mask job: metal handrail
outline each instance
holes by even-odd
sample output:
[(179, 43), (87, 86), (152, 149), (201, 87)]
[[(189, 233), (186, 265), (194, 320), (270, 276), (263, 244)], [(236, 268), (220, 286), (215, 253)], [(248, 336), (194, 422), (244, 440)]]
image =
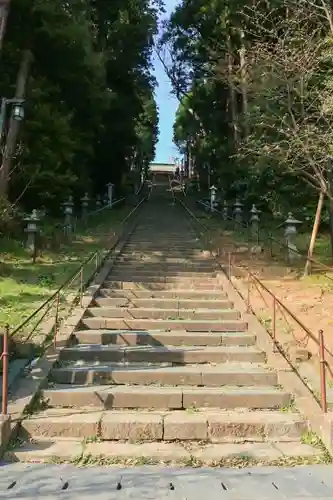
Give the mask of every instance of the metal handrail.
[[(251, 280), (262, 287), (273, 299), (273, 319), (272, 317), (273, 326), (271, 338), (272, 338), (274, 344), (274, 348), (278, 348), (282, 355), (287, 359), (285, 353), (280, 347), (276, 339), (276, 310), (278, 306), (288, 314), (297, 323), (299, 327), (303, 329), (307, 336), (317, 345), (318, 349), (320, 365), (320, 399), (322, 411), (327, 414), (326, 374), (327, 363), (325, 357), (325, 351), (333, 356), (325, 346), (323, 329), (318, 331), (318, 339), (313, 332), (307, 327), (303, 323), (259, 278), (252, 272), (248, 268), (244, 268), (239, 266), (233, 266), (231, 257), (232, 253), (229, 251), (228, 258), (228, 273), (225, 273), (231, 283), (232, 283), (232, 267), (236, 267), (248, 273), (248, 281), (247, 298), (242, 297), (246, 303), (248, 313), (253, 312), (250, 302)], [(197, 224), (206, 229), (204, 225), (197, 218), (193, 213), (179, 198), (178, 201), (192, 218), (196, 221)], [(216, 256), (215, 259), (224, 271), (224, 270)]]
[[(46, 310), (25, 340), (29, 340), (31, 336), (50, 310), (56, 304), (54, 323), (50, 333), (53, 334), (53, 339), (54, 347), (56, 347), (58, 329), (61, 292), (67, 287), (74, 282), (77, 277), (80, 277), (80, 286), (79, 291), (75, 297), (76, 299), (79, 293), (81, 307), (83, 306), (82, 301), (84, 287), (83, 278), (84, 267), (96, 257), (96, 264), (95, 273), (107, 258), (113, 251), (119, 243), (122, 233), (119, 232), (117, 239), (110, 248), (104, 248), (101, 250), (97, 250), (90, 254), (62, 285), (27, 318), (11, 332), (9, 326), (6, 324), (3, 335), (3, 351), (0, 357), (3, 365), (2, 368), (3, 375), (2, 386), (2, 413), (7, 414), (8, 398), (8, 380), (9, 340), (23, 328), (45, 308)], [(144, 196), (140, 201), (121, 222), (119, 226), (123, 226), (139, 208), (146, 199)], [(100, 260), (101, 254), (105, 257)], [(116, 236), (114, 232), (112, 236)], [(45, 341), (43, 345), (45, 346)]]
[[(86, 258), (83, 262), (57, 290), (27, 318), (14, 330), (10, 334), (11, 338), (13, 336), (20, 330), (44, 308), (45, 306), (54, 301), (58, 294), (65, 288), (75, 280), (81, 272), (83, 268), (97, 256), (101, 254), (101, 250), (96, 250)], [(125, 218), (121, 221), (120, 226), (124, 225), (135, 211), (139, 208), (145, 199), (143, 197), (140, 201)], [(111, 253), (119, 241), (119, 236), (116, 241), (113, 245), (108, 251), (108, 253)]]

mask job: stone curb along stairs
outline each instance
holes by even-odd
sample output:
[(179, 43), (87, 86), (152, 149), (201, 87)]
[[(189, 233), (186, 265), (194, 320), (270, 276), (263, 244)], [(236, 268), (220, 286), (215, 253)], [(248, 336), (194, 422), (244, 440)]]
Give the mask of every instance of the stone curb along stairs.
[(294, 393), (281, 387), (278, 368), (270, 363), (269, 345), (253, 321), (244, 315), (244, 306), (235, 295), (213, 259), (207, 257), (187, 217), (180, 207), (172, 205), (161, 186), (153, 190), (149, 201), (141, 211), (138, 223), (117, 255), (114, 268), (107, 264), (92, 295), (84, 299), (85, 312), (78, 314), (72, 324), (75, 328), (69, 340), (68, 332), (49, 366), (48, 385), (42, 388), (43, 406), (21, 422), (20, 434), (26, 443), (7, 452), (6, 459), (38, 462), (56, 457), (68, 461), (78, 455), (103, 456), (115, 461), (146, 457), (150, 460), (180, 462), (194, 459), (207, 463), (243, 457), (264, 463), (300, 456), (308, 460), (317, 459), (322, 452), (301, 441), (309, 431), (309, 423), (294, 405)]

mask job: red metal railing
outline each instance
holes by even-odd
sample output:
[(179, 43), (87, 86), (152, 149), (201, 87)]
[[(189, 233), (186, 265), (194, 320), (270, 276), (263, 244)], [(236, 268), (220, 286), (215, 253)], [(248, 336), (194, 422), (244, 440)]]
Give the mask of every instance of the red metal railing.
[[(232, 280), (233, 268), (237, 267), (240, 271), (247, 274), (247, 292), (243, 298), (246, 303), (248, 312), (252, 312), (251, 301), (251, 284), (254, 284), (260, 293), (259, 288), (262, 288), (272, 299), (273, 304), (272, 317), (272, 330), (271, 332), (266, 328), (272, 339), (274, 350), (278, 349), (283, 356), (287, 359), (286, 354), (277, 339), (277, 313), (279, 309), (291, 317), (294, 322), (305, 332), (305, 336), (303, 340), (311, 339), (316, 345), (318, 349), (319, 361), (320, 389), (320, 402), (323, 413), (327, 413), (326, 373), (328, 366), (325, 356), (326, 352), (333, 358), (333, 354), (329, 351), (325, 345), (323, 329), (319, 331), (317, 336), (297, 318), (295, 314), (252, 272), (247, 268), (234, 265), (232, 252), (228, 252), (227, 270), (226, 275), (232, 284)], [(193, 213), (185, 204), (182, 200), (178, 200), (181, 205), (203, 230), (203, 234), (209, 232), (207, 228)], [(310, 259), (313, 263), (321, 265), (327, 271), (333, 271), (329, 267), (317, 261)], [(218, 257), (215, 258), (224, 271), (225, 267), (220, 262)], [(243, 294), (238, 290), (241, 296)]]
[[(109, 236), (107, 247), (96, 251), (89, 256), (80, 266), (47, 300), (16, 328), (12, 332), (7, 324), (3, 333), (3, 346), (0, 361), (2, 361), (2, 414), (6, 415), (8, 411), (8, 376), (9, 354), (9, 340), (31, 324), (32, 320), (36, 320), (31, 329), (24, 339), (24, 342), (28, 342), (42, 321), (47, 317), (52, 319), (53, 326), (51, 329), (52, 337), (51, 344), (53, 343), (55, 350), (57, 346), (57, 339), (59, 328), (62, 298), (63, 294), (74, 286), (76, 287), (76, 291), (74, 299), (68, 306), (71, 307), (78, 302), (83, 308), (83, 295), (86, 277), (83, 272), (88, 268), (89, 272), (89, 280), (93, 277), (117, 246), (123, 230), (119, 230), (119, 234), (113, 233)], [(124, 226), (145, 200), (145, 195), (140, 201), (120, 223), (120, 227)], [(43, 344), (45, 350), (49, 345)]]
[(8, 406), (8, 375), (9, 341), (9, 325), (6, 325), (3, 334), (3, 342), (2, 353), (0, 359), (2, 362), (2, 414), (6, 415)]
[[(254, 273), (244, 267), (236, 266), (233, 262), (233, 255), (230, 251), (228, 254), (228, 279), (232, 282), (233, 267), (241, 272), (246, 273), (247, 288), (245, 297), (242, 298), (246, 301), (247, 313), (254, 312), (251, 305), (251, 289), (253, 285), (262, 297), (261, 290), (263, 290), (269, 295), (272, 300), (271, 329), (266, 329), (271, 336), (273, 343), (273, 350), (277, 349), (285, 356), (283, 351), (277, 338), (277, 317), (279, 310), (282, 311), (283, 316), (288, 315), (298, 326), (305, 334), (302, 340), (297, 342), (301, 344), (310, 339), (315, 343), (318, 349), (320, 382), (320, 401), (323, 412), (327, 412), (326, 376), (326, 370), (327, 364), (325, 354), (326, 349), (325, 346), (323, 329), (318, 331), (318, 337), (285, 305)], [(265, 301), (266, 307), (267, 302)]]

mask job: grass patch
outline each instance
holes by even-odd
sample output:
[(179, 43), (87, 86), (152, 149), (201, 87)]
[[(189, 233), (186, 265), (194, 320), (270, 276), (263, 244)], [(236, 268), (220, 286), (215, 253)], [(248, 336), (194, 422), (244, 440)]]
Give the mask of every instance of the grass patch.
[[(4, 239), (0, 241), (0, 325), (9, 324), (12, 329), (16, 327), (44, 302), (49, 297), (69, 278), (86, 258), (96, 250), (111, 247), (113, 233), (120, 229), (121, 222), (130, 211), (132, 207), (123, 207), (103, 211), (93, 216), (89, 219), (86, 227), (79, 226), (68, 241), (64, 238), (57, 249), (48, 249), (40, 251), (36, 264), (32, 263), (31, 256), (23, 247), (21, 242)], [(85, 280), (91, 275), (95, 267), (95, 261), (85, 268), (84, 276)], [(80, 278), (68, 288), (68, 294), (78, 289)]]
[(71, 464), (80, 467), (109, 466), (125, 466), (134, 467), (146, 465), (153, 465), (175, 467), (191, 467), (200, 468), (204, 467), (225, 468), (223, 467), (232, 468), (257, 467), (265, 466), (286, 467), (295, 467), (303, 465), (331, 464), (332, 460), (330, 456), (322, 453), (318, 449), (318, 455), (307, 457), (300, 456), (288, 457), (284, 457), (274, 460), (257, 459), (251, 456), (245, 455), (232, 456), (218, 460), (209, 460), (205, 461), (193, 456), (184, 457), (173, 460), (160, 460), (146, 456), (129, 458), (123, 457), (107, 457), (103, 455), (96, 456), (88, 454), (82, 454), (70, 460), (63, 459), (59, 457), (53, 457), (45, 462), (56, 464)]

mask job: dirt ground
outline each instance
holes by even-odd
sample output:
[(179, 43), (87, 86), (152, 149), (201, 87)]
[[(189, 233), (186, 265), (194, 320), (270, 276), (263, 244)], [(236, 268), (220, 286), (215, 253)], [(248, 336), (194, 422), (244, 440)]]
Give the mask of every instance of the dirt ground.
[[(323, 330), (326, 349), (327, 360), (333, 367), (333, 274), (327, 273), (315, 266), (311, 276), (303, 278), (304, 263), (302, 259), (292, 267), (286, 261), (286, 256), (281, 254), (272, 257), (269, 251), (254, 244), (247, 245), (235, 240), (232, 233), (227, 231), (220, 231), (219, 234), (211, 233), (211, 243), (220, 259), (228, 268), (230, 259), (232, 263), (232, 274), (241, 284), (245, 301), (248, 297), (248, 284), (249, 274), (247, 270), (251, 271), (269, 291), (273, 293), (287, 308), (311, 333), (317, 340), (319, 330)], [(297, 361), (305, 360), (309, 355), (316, 364), (318, 360), (318, 345), (288, 312), (276, 304), (276, 338), (286, 352), (290, 352)], [(258, 283), (251, 279), (250, 292), (250, 305), (253, 311), (268, 331), (273, 332), (273, 317), (274, 297)]]

